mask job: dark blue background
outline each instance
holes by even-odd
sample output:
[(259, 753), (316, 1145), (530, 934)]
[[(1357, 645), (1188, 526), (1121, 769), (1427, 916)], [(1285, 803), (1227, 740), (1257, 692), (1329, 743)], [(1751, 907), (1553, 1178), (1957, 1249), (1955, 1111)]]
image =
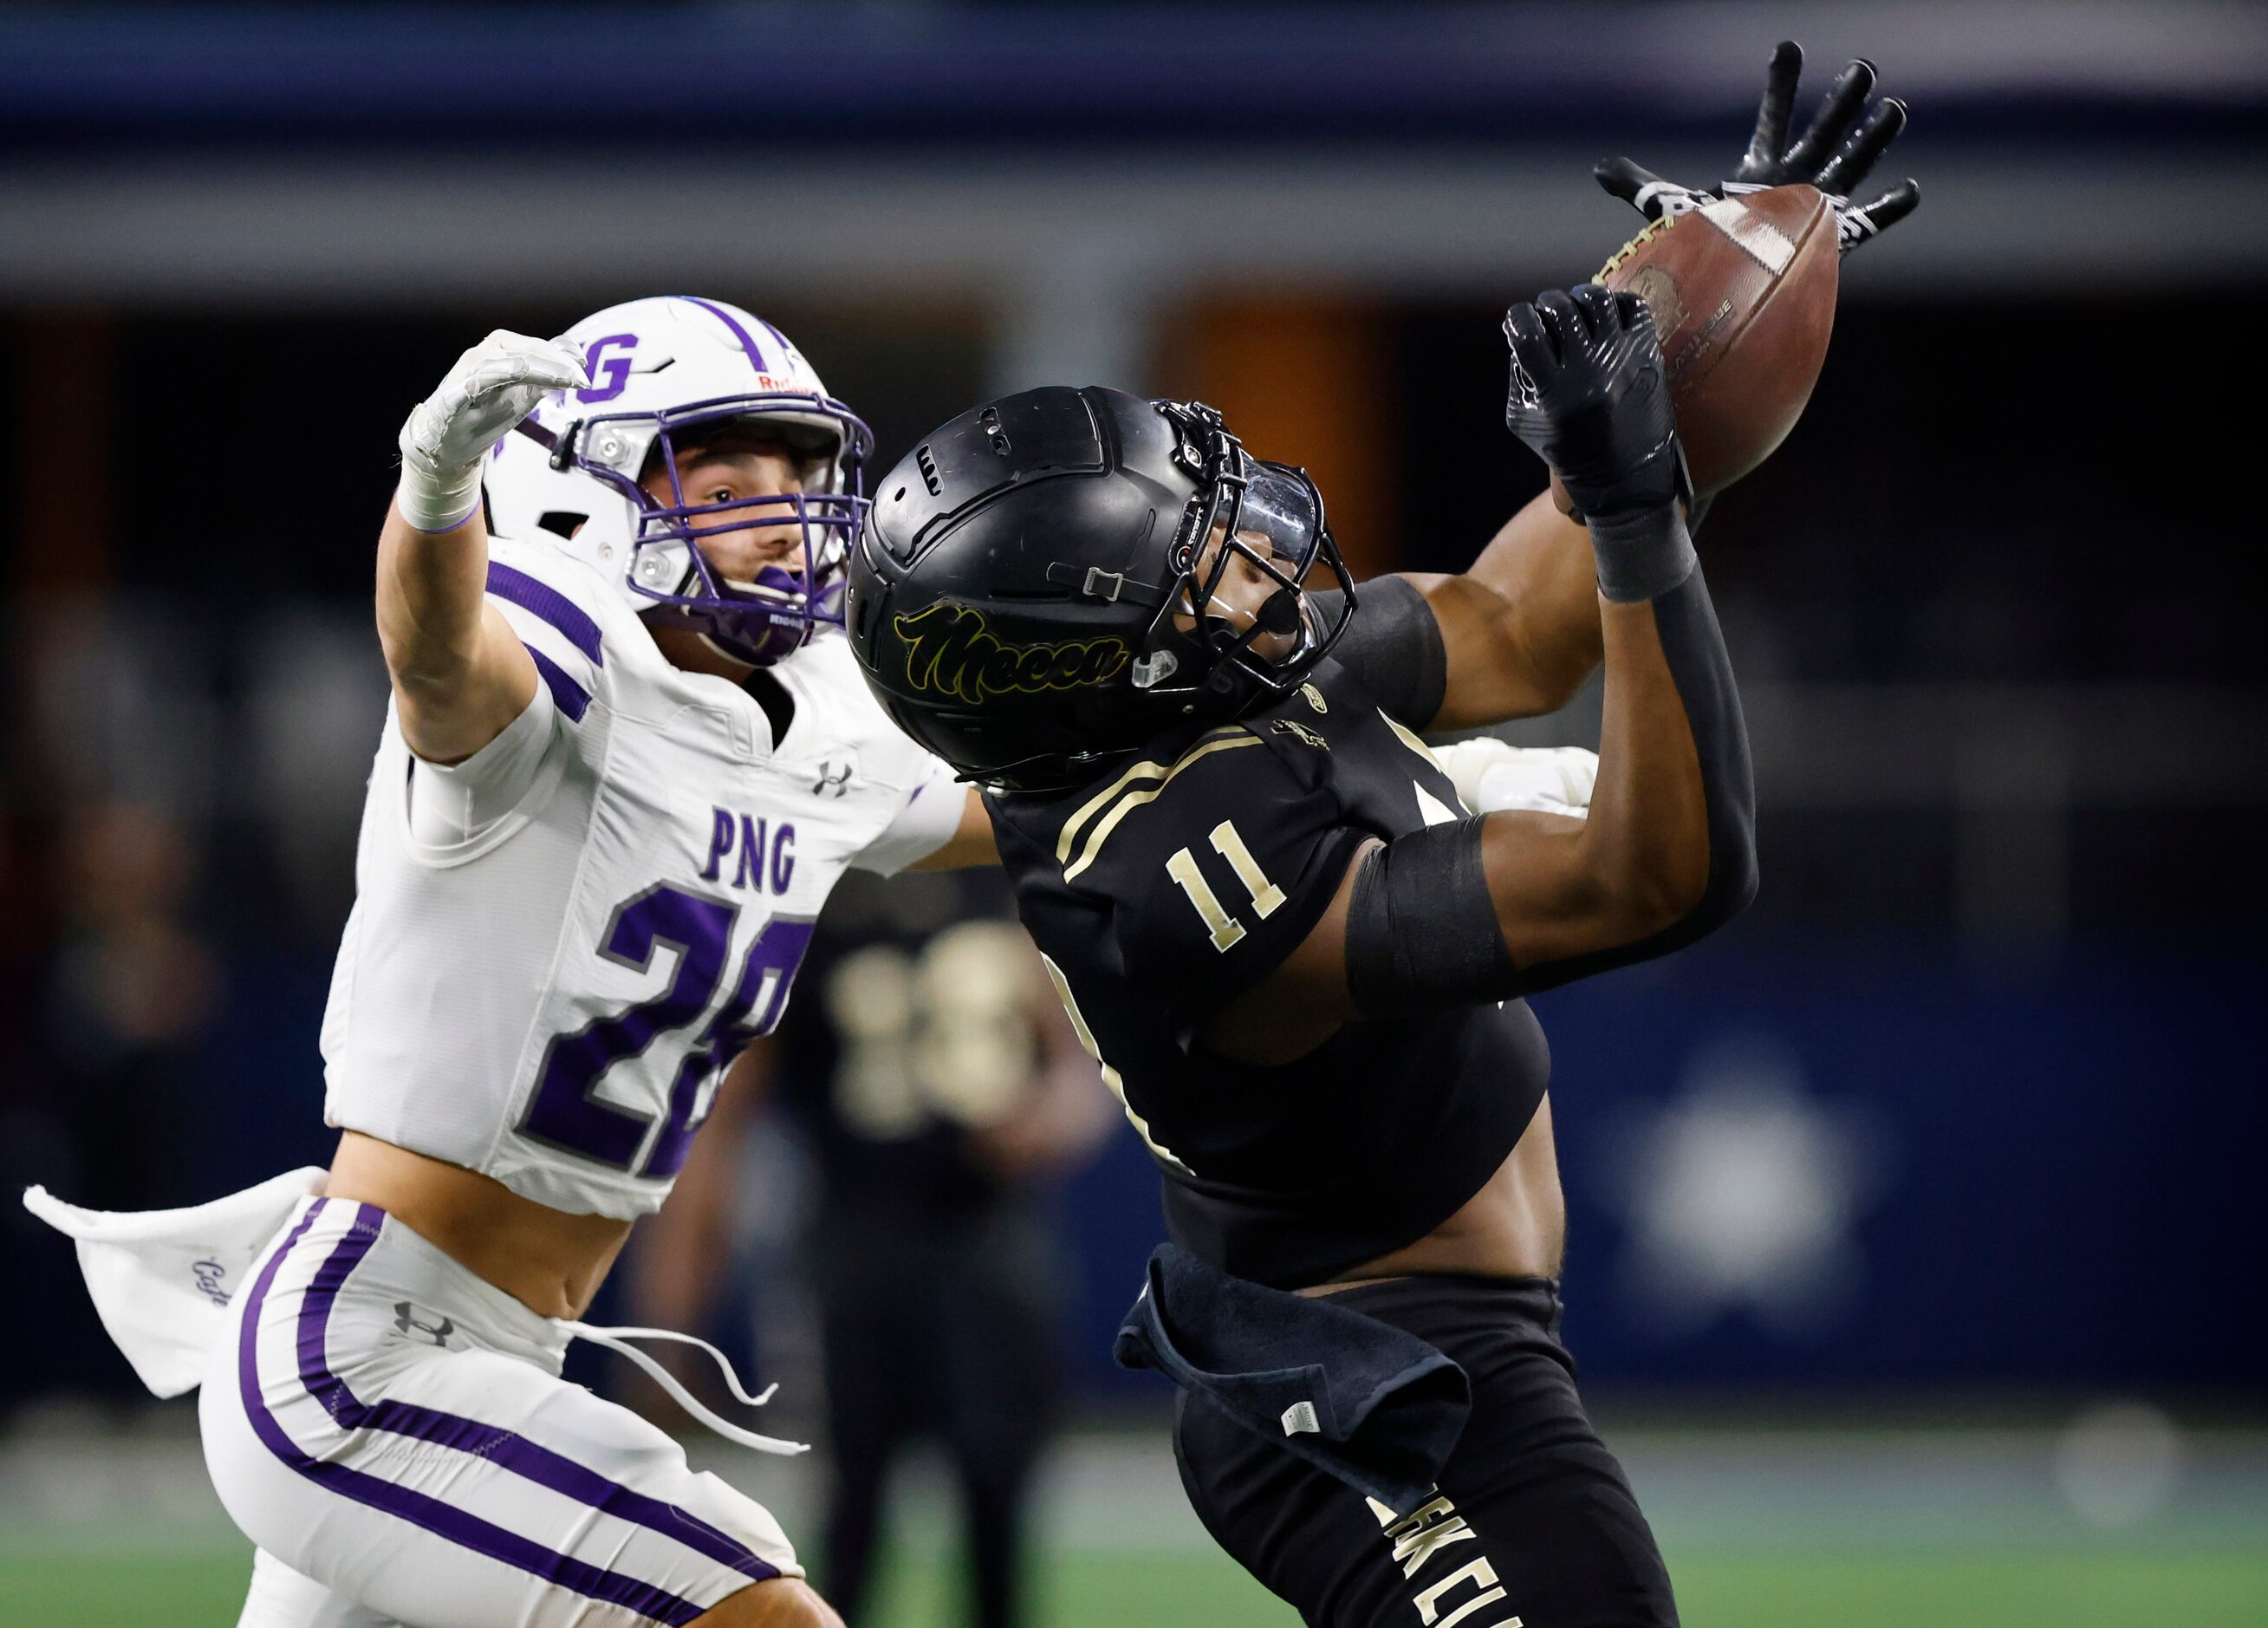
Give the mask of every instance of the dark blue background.
[[(2257, 1156), (2267, 1123), (2255, 1043), (2264, 964), (2257, 957), (2117, 941), (2022, 971), (1967, 961), (1951, 945), (1922, 938), (1852, 944), (1789, 932), (1747, 941), (1737, 932), (1727, 941), (1554, 993), (1535, 1003), (1555, 1054), (1552, 1103), (1570, 1212), (1567, 1337), (1589, 1381), (1783, 1394), (1792, 1388), (1960, 1386), (2259, 1392), (2264, 1374), (2258, 1253), (2268, 1223)], [(1864, 1266), (1853, 1300), (1811, 1334), (1780, 1334), (1738, 1310), (1674, 1340), (1641, 1323), (1611, 1286), (1625, 1238), (1610, 1168), (1633, 1114), (1671, 1100), (1696, 1050), (1738, 1035), (1782, 1041), (1801, 1063), (1808, 1091), (1830, 1109), (1858, 1109), (1879, 1134), (1879, 1188), (1855, 1225)], [(1130, 1293), (1159, 1227), (1154, 1178), (1131, 1138), (1121, 1138), (1071, 1194), (1091, 1276), (1079, 1353), (1096, 1360), (1123, 1306), (1101, 1293), (1113, 1281)]]

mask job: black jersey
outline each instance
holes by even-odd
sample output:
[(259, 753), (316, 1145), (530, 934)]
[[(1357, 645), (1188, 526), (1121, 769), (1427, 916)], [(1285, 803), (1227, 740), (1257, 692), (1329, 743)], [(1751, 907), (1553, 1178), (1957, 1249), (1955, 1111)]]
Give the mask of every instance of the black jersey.
[(777, 1033), (778, 1093), (805, 1136), (818, 1175), (819, 1232), (949, 1239), (985, 1220), (1016, 1191), (972, 1146), (970, 1131), (1013, 1113), (1045, 1063), (1045, 1042), (1027, 998), (1031, 952), (1005, 914), (1005, 890), (992, 873), (970, 871), (880, 878), (853, 870), (836, 890), (798, 977), (804, 998), (793, 1004)]
[[(1196, 1043), (1197, 1028), (1224, 1001), (1273, 972), (1315, 925), (1362, 843), (1467, 815), (1450, 781), (1417, 733), (1440, 700), (1417, 702), (1359, 647), (1320, 664), (1296, 692), (1233, 726), (1164, 734), (1141, 757), (1071, 792), (996, 796), (989, 803), (1021, 918), (1047, 961), (1075, 1023), (1164, 1173), (1166, 1219), (1174, 1241), (1238, 1277), (1287, 1288), (1313, 1284), (1419, 1239), (1458, 1210), (1501, 1165), (1532, 1117), (1548, 1081), (1548, 1050), (1525, 1002), (1351, 1022), (1321, 1047), (1288, 1065), (1264, 1067), (1214, 1057)], [(1439, 634), (1416, 595), (1397, 581), (1379, 595), (1407, 615), (1410, 603), (1438, 658)], [(1403, 717), (1381, 704), (1378, 690), (1397, 696)]]

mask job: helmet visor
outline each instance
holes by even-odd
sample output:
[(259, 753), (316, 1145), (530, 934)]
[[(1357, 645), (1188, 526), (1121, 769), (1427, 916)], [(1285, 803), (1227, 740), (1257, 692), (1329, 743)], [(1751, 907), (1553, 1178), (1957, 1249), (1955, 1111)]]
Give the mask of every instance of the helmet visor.
[(1253, 473), (1229, 523), (1238, 538), (1248, 542), (1263, 542), (1277, 561), (1296, 582), (1312, 562), (1322, 528), (1322, 504), (1315, 486), (1302, 472), (1278, 463), (1260, 462), (1253, 465)]
[(1192, 563), (1185, 608), (1200, 643), (1240, 661), (1267, 667), (1295, 661), (1308, 654), (1325, 631), (1306, 591), (1306, 578), (1322, 556), (1328, 534), (1320, 492), (1304, 471), (1278, 463), (1248, 461), (1245, 477), (1219, 482), (1211, 496), (1210, 523)]

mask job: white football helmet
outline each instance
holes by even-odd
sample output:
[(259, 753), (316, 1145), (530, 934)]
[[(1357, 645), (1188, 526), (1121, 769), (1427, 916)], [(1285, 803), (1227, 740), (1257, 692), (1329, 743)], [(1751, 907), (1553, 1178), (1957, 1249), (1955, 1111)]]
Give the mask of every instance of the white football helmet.
[[(671, 295), (615, 305), (578, 322), (561, 337), (581, 350), (592, 385), (550, 396), (495, 448), (483, 477), (491, 524), (500, 535), (550, 539), (598, 567), (640, 612), (667, 607), (733, 656), (761, 664), (776, 661), (806, 642), (819, 625), (841, 623), (843, 562), (865, 509), (862, 476), (873, 444), (868, 426), (828, 392), (812, 366), (778, 329), (740, 308), (711, 299)], [(679, 449), (696, 430), (751, 419), (780, 434), (802, 474), (800, 492), (718, 504), (688, 503), (679, 476)], [(765, 565), (753, 582), (725, 579), (695, 544), (701, 536), (784, 522), (802, 528), (802, 566)], [(643, 487), (642, 478), (666, 469), (672, 501), (659, 501)]]

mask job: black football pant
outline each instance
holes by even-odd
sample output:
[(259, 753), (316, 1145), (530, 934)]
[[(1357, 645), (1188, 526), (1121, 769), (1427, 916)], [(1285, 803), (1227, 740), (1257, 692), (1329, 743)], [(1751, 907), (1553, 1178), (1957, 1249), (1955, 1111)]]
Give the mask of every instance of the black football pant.
[(895, 1239), (870, 1251), (838, 1238), (814, 1276), (820, 1305), (835, 1477), (827, 1514), (822, 1591), (848, 1623), (864, 1621), (888, 1472), (902, 1449), (919, 1437), (937, 1440), (952, 1464), (963, 1513), (974, 1628), (1014, 1628), (1027, 1617), (1027, 1499), (1034, 1470), (1053, 1425), (1058, 1389), (1046, 1285), (1014, 1267), (1019, 1254), (998, 1235), (1013, 1226), (997, 1226), (976, 1238)]
[(1622, 1470), (1590, 1423), (1574, 1388), (1572, 1362), (1557, 1338), (1561, 1308), (1554, 1284), (1426, 1276), (1342, 1290), (1332, 1300), (1425, 1338), (1464, 1366), (1473, 1386), (1473, 1411), (1427, 1505), (1400, 1520), (1337, 1479), (1241, 1426), (1202, 1397), (1181, 1396), (1174, 1439), (1184, 1485), (1199, 1517), (1225, 1551), (1320, 1628), (1676, 1628), (1677, 1617), (1666, 1567)]

